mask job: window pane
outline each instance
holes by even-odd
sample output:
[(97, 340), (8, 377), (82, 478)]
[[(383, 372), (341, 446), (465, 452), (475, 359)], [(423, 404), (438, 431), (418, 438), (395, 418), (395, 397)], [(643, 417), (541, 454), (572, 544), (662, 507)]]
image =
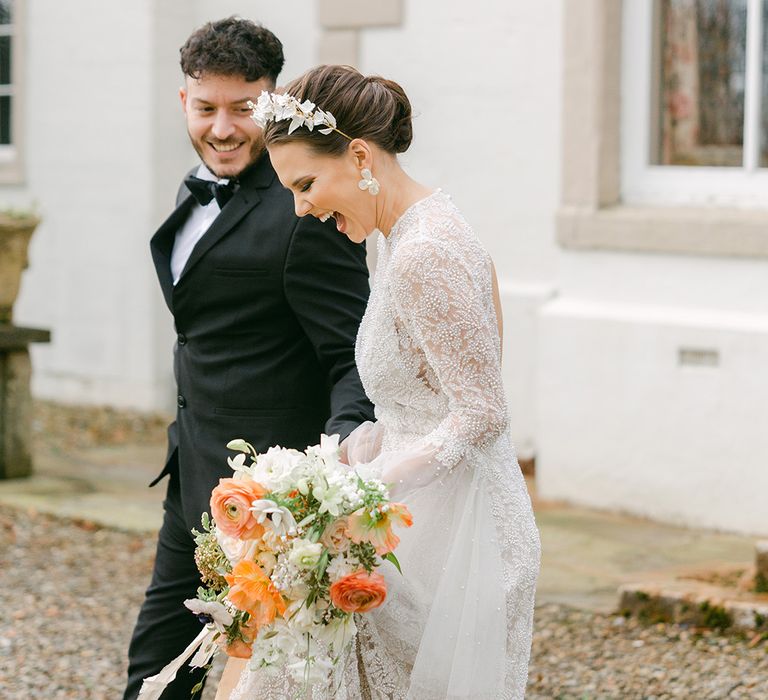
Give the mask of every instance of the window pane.
[(761, 121), (762, 119), (761, 136), (761, 154), (760, 163), (761, 167), (768, 167), (768, 0), (764, 0), (762, 18), (763, 16), (762, 78)]
[(746, 0), (662, 0), (660, 16), (659, 136), (655, 156), (656, 164), (673, 165), (740, 166), (743, 160), (743, 134), (746, 34)]
[(0, 145), (11, 145), (11, 96), (0, 96)]
[(7, 85), (11, 83), (11, 41), (12, 37), (8, 36), (0, 36), (0, 85)]
[(12, 0), (0, 0), (0, 24), (10, 24), (12, 20), (11, 19), (11, 14)]

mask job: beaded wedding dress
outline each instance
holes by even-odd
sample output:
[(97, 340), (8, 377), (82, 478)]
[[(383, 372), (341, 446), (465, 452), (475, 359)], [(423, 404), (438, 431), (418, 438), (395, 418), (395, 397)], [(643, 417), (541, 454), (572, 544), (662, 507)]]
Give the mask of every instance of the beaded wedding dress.
[[(359, 331), (355, 356), (364, 388), (376, 407), (377, 423), (361, 425), (349, 438), (350, 454), (381, 451), (367, 466), (395, 485), (393, 498), (407, 504), (414, 518), (413, 528), (398, 531), (402, 541), (397, 549), (403, 576), (387, 563), (378, 570), (386, 575), (389, 596), (382, 607), (358, 617), (358, 634), (353, 648), (327, 688), (314, 688), (310, 695), (316, 700), (501, 700), (522, 698), (525, 693), (540, 546), (529, 497), (508, 433), (508, 417), (501, 379), (500, 342), (492, 291), (492, 270), (489, 256), (448, 196), (438, 191), (408, 208), (387, 237), (379, 236), (378, 261), (369, 303)], [(283, 677), (271, 677), (245, 670), (231, 700), (303, 697), (302, 689)]]

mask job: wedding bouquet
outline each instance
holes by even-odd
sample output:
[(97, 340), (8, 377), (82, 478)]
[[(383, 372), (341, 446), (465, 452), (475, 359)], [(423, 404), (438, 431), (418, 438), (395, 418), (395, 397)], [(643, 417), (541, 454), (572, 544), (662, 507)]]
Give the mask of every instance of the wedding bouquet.
[(239, 454), (227, 460), (235, 475), (221, 480), (211, 494), (211, 517), (202, 514), (203, 532), (193, 531), (197, 543), (195, 558), (204, 586), (199, 588), (197, 597), (184, 603), (205, 625), (204, 630), (179, 658), (158, 675), (145, 680), (142, 697), (157, 697), (182, 664), (192, 655), (191, 666), (208, 666), (217, 649), (224, 648), (229, 655), (250, 659), (251, 667), (267, 673), (287, 673), (306, 686), (328, 680), (332, 671), (349, 650), (356, 631), (354, 613), (365, 613), (383, 604), (387, 591), (384, 577), (375, 570), (386, 560), (401, 569), (394, 552), (399, 542), (392, 526), (412, 526), (412, 518), (405, 505), (389, 502), (387, 486), (366, 472), (364, 466), (353, 469), (339, 461), (338, 436), (322, 436), (321, 443), (301, 451), (274, 447), (259, 455), (246, 440), (234, 440), (226, 446)]

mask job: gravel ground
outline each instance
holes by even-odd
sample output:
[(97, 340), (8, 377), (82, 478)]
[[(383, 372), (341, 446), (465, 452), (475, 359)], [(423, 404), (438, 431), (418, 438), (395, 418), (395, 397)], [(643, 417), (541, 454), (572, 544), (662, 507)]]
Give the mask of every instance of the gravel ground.
[[(125, 651), (141, 598), (150, 574), (155, 537), (98, 528), (90, 524), (0, 507), (0, 697), (4, 700), (115, 700), (120, 697), (126, 666)], [(679, 698), (702, 700), (721, 698), (768, 698), (768, 641), (743, 639), (669, 625), (643, 626), (635, 621), (550, 605), (537, 609), (528, 698), (569, 700)]]
[(537, 607), (527, 699), (531, 700), (556, 699), (561, 700), (632, 699), (657, 700), (679, 698), (695, 700), (738, 699), (768, 699), (768, 642), (760, 637), (753, 639), (724, 635), (708, 630), (697, 630), (669, 624), (646, 626), (633, 619), (627, 620), (620, 616), (599, 615), (554, 605)]
[[(126, 652), (136, 615), (151, 574), (155, 543), (153, 535), (140, 535), (97, 527), (90, 523), (59, 519), (46, 515), (0, 506), (0, 699), (5, 700), (118, 700), (122, 695), (127, 665)], [(207, 691), (205, 700), (214, 695)]]

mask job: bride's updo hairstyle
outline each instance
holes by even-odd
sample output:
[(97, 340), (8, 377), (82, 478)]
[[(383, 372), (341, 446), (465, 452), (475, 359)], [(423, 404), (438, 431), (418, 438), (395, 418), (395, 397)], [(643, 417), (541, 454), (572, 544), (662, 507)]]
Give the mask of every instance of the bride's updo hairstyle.
[[(339, 131), (353, 139), (360, 138), (375, 144), (388, 153), (395, 154), (404, 152), (409, 148), (412, 138), (412, 112), (409, 100), (399, 84), (378, 76), (364, 76), (353, 67), (338, 65), (324, 65), (310, 70), (288, 84), (283, 91), (301, 102), (309, 100), (318, 108), (333, 115)], [(264, 127), (263, 134), (267, 146), (291, 142), (304, 142), (317, 153), (336, 156), (345, 152), (350, 140), (336, 130), (324, 135), (316, 128), (312, 131), (304, 127), (297, 128), (289, 135), (290, 120), (269, 121)]]

